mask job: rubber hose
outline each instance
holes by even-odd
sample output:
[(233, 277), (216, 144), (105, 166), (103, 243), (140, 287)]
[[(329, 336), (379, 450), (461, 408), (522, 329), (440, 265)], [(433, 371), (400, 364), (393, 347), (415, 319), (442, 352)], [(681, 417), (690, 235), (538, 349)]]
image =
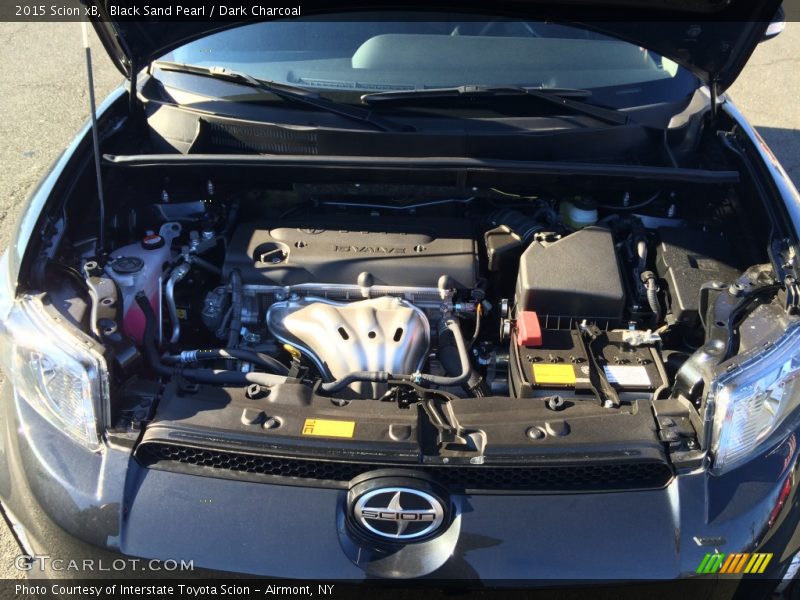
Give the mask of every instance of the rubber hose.
[(284, 382), (287, 378), (272, 374), (255, 372), (243, 373), (235, 371), (204, 369), (180, 369), (170, 367), (162, 363), (159, 357), (155, 341), (156, 318), (149, 301), (143, 293), (137, 293), (135, 300), (145, 316), (145, 326), (143, 338), (143, 350), (145, 358), (154, 372), (161, 376), (170, 377), (179, 375), (192, 382), (220, 385), (245, 386), (254, 383), (267, 387)]
[(217, 337), (221, 339), (225, 337), (225, 333), (228, 328), (228, 324), (231, 318), (232, 312), (232, 307), (228, 307), (228, 308), (220, 323), (219, 328), (214, 332)]
[(458, 376), (462, 371), (461, 359), (453, 332), (445, 326), (443, 321), (439, 331), (438, 342), (437, 356), (445, 372), (449, 376)]
[(220, 268), (206, 260), (198, 256), (192, 255), (191, 262), (195, 265), (202, 268), (211, 273), (217, 275), (221, 275), (222, 272)]
[[(455, 376), (440, 376), (428, 374), (421, 374), (420, 379), (439, 386), (461, 386), (469, 382), (472, 371), (468, 353), (458, 321), (451, 317), (444, 320), (440, 330), (439, 349), (440, 356), (451, 352), (448, 348), (454, 343), (459, 362), (460, 374)], [(449, 331), (453, 336), (445, 335)]]
[[(439, 333), (439, 347), (437, 355), (446, 373), (453, 376), (458, 375), (461, 371), (461, 361), (452, 331), (446, 328)], [(475, 369), (470, 366), (470, 375), (468, 381), (461, 387), (473, 397), (484, 397), (490, 395), (490, 390), (482, 377)]]
[(165, 365), (160, 361), (155, 341), (156, 318), (149, 301), (144, 293), (140, 292), (135, 295), (135, 300), (145, 317), (145, 324), (142, 343), (144, 356), (149, 365), (158, 375), (165, 376), (171, 376), (176, 374), (177, 371)]
[(176, 355), (168, 357), (171, 362), (179, 363), (184, 362), (197, 362), (206, 360), (225, 359), (236, 359), (252, 363), (257, 363), (264, 367), (271, 369), (276, 373), (282, 375), (288, 375), (289, 371), (288, 367), (276, 359), (265, 354), (247, 349), (204, 349), (183, 351), (180, 355)]
[(172, 331), (169, 342), (172, 344), (179, 342), (181, 326), (179, 318), (174, 295), (175, 285), (184, 279), (190, 270), (190, 265), (184, 262), (177, 266), (170, 275), (167, 281), (165, 292), (167, 306), (171, 324), (172, 324)]
[(655, 316), (655, 319), (657, 323), (661, 321), (661, 305), (658, 296), (658, 287), (654, 278), (649, 278), (646, 283), (646, 292), (648, 303)]
[(646, 267), (647, 257), (648, 254), (646, 240), (639, 240), (636, 245), (636, 249), (639, 262), (639, 270), (644, 271)]
[(468, 348), (471, 349), (474, 345), (478, 339), (480, 334), (482, 317), (482, 304), (478, 303), (475, 315), (475, 326), (472, 338), (471, 339)]
[[(356, 382), (369, 382), (384, 383), (392, 379), (396, 379), (389, 372), (381, 371), (360, 371), (353, 372), (341, 378), (331, 382), (323, 383), (320, 386), (320, 390), (330, 393), (337, 392), (343, 389), (349, 385)], [(400, 380), (408, 377), (399, 376)]]
[(238, 345), (241, 326), (242, 306), (243, 305), (241, 276), (238, 269), (233, 269), (230, 274), (231, 296), (231, 301), (232, 314), (227, 347), (235, 349)]

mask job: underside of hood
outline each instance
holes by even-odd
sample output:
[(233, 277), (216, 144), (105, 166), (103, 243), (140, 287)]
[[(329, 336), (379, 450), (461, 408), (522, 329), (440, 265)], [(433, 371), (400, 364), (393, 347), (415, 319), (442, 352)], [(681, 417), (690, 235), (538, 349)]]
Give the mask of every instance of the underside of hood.
[[(333, 15), (359, 11), (374, 13), (371, 17), (393, 19), (392, 11), (417, 12), (462, 13), (469, 19), (469, 13), (492, 17), (556, 21), (593, 30), (640, 45), (676, 62), (691, 71), (706, 83), (715, 83), (719, 93), (731, 85), (741, 71), (781, 5), (781, 0), (573, 0), (556, 2), (544, 0), (497, 0), (488, 5), (485, 1), (471, 0), (460, 1), (456, 9), (452, 4), (434, 2), (377, 4), (368, 0), (350, 0), (337, 6), (318, 0), (309, 0), (302, 3), (303, 19)], [(96, 30), (112, 59), (123, 74), (129, 78), (153, 60), (182, 45), (215, 32), (260, 20), (255, 18), (214, 20), (210, 15), (211, 1), (206, 7), (204, 20), (181, 20), (178, 16), (143, 18), (135, 0), (86, 0), (87, 4), (96, 6), (98, 16), (92, 20)]]

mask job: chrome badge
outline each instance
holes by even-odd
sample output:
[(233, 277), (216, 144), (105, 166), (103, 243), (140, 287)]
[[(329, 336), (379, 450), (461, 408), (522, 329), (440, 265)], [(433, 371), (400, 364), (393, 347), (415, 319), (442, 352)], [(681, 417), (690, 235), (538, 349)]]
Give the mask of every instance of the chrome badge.
[(353, 507), (353, 515), (356, 523), (366, 531), (385, 540), (400, 541), (415, 541), (432, 535), (441, 528), (445, 520), (445, 507), (437, 497), (427, 492), (407, 487), (381, 487), (366, 492), (355, 500)]

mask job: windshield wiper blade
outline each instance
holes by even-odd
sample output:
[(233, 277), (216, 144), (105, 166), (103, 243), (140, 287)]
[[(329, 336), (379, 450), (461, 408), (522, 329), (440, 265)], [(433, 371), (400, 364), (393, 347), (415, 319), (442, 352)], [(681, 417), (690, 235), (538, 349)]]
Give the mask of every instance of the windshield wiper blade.
[(588, 98), (592, 92), (588, 90), (514, 86), (492, 86), (464, 85), (464, 86), (441, 88), (426, 88), (414, 90), (403, 90), (372, 93), (361, 96), (362, 103), (369, 105), (424, 99), (432, 99), (452, 97), (490, 97), (527, 96), (541, 100), (550, 104), (569, 109), (573, 112), (593, 117), (603, 121), (617, 125), (627, 124), (630, 120), (628, 116), (616, 110), (576, 101), (569, 98)]
[(492, 96), (519, 95), (529, 92), (536, 91), (563, 97), (578, 98), (587, 98), (592, 96), (592, 91), (587, 89), (546, 87), (542, 86), (492, 85), (476, 85), (475, 84), (447, 87), (429, 87), (368, 93), (361, 96), (361, 101), (366, 104), (378, 102), (423, 98), (433, 98), (467, 96)]
[(372, 125), (384, 131), (414, 131), (413, 127), (399, 124), (375, 114), (370, 110), (343, 104), (324, 98), (315, 92), (297, 86), (258, 79), (246, 73), (219, 66), (212, 66), (208, 67), (163, 61), (157, 61), (153, 64), (161, 70), (187, 73), (226, 81), (250, 87), (258, 91), (278, 97), (285, 101), (305, 105), (354, 120)]

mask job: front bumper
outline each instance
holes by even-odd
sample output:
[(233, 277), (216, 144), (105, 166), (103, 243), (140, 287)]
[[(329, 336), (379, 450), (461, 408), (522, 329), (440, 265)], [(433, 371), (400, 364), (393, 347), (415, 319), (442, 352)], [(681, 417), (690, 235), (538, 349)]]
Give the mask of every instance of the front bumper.
[[(77, 446), (31, 410), (6, 383), (2, 391), (3, 428), (0, 439), (0, 500), (20, 526), (34, 554), (76, 560), (91, 558), (110, 564), (122, 556), (192, 563), (194, 570), (178, 576), (205, 576), (222, 572), (283, 578), (362, 581), (371, 576), (348, 558), (341, 541), (342, 508), (346, 494), (344, 490), (265, 484), (143, 468), (130, 457), (130, 449), (109, 447), (103, 455), (94, 455)], [(784, 443), (750, 465), (718, 479), (702, 471), (679, 475), (664, 489), (606, 493), (564, 494), (472, 494), (452, 498), (459, 512), (460, 532), (451, 556), (429, 577), (444, 581), (516, 582), (536, 585), (649, 580), (670, 580), (694, 576), (707, 552), (774, 552), (769, 576), (786, 566), (800, 546), (798, 497), (793, 489), (772, 526), (768, 523), (784, 480), (793, 474), (797, 463), (797, 445), (792, 435)], [(79, 577), (123, 575), (114, 570), (97, 573), (78, 572)], [(396, 578), (409, 573), (393, 572)]]

